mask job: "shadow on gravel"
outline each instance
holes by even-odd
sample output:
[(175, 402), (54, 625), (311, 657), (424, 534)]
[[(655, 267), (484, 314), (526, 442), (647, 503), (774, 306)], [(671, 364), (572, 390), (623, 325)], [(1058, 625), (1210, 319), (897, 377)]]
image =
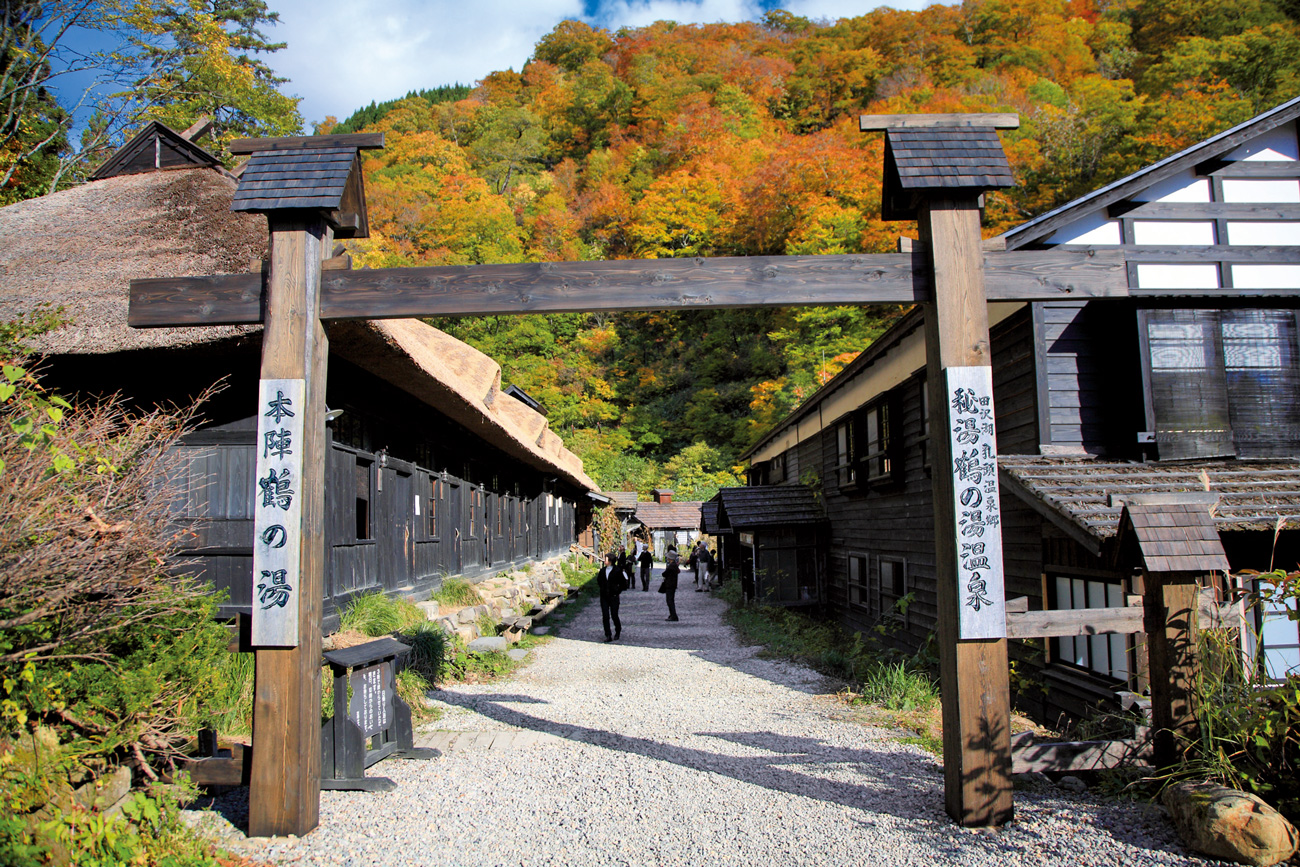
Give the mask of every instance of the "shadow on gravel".
[[(465, 695), (439, 691), (437, 699), (509, 725), (666, 762), (699, 771), (720, 774), (755, 786), (913, 821), (918, 820), (918, 804), (934, 803), (941, 788), (941, 771), (931, 762), (916, 756), (913, 768), (899, 770), (900, 754), (831, 746), (812, 738), (786, 736), (768, 732), (703, 732), (697, 734), (776, 754), (757, 756), (724, 755), (599, 729), (554, 722), (501, 705), (513, 699), (504, 695)], [(846, 766), (855, 768), (861, 782), (851, 784), (819, 776), (818, 767), (839, 770)]]

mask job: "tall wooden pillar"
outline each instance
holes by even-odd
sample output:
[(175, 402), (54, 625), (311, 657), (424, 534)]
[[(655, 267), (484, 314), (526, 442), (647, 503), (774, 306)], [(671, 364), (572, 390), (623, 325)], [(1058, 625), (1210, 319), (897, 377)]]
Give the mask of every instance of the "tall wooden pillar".
[(1198, 664), (1198, 636), (1199, 574), (1185, 572), (1147, 574), (1144, 596), (1144, 627), (1147, 634), (1154, 753), (1157, 766), (1168, 767), (1177, 763), (1187, 741), (1196, 736), (1195, 680)]
[(302, 477), (294, 492), (302, 505), (296, 531), (300, 540), (298, 579), (292, 603), (297, 606), (296, 647), (256, 647), (256, 679), (253, 713), (253, 757), (250, 782), (249, 829), (250, 836), (303, 835), (318, 825), (321, 763), (321, 610), (324, 586), (324, 485), (326, 461), (325, 399), (328, 339), (320, 317), (321, 261), (330, 236), (323, 216), (304, 211), (270, 213), (271, 253), (261, 372), (262, 380), (304, 380), (302, 442), (292, 446), (302, 449)]
[[(921, 238), (927, 244), (933, 291), (932, 300), (925, 304), (925, 319), (931, 440), (934, 468), (932, 475), (935, 523), (938, 630), (941, 679), (946, 810), (962, 826), (997, 826), (1009, 821), (1012, 815), (1008, 656), (1006, 638), (968, 640), (961, 637), (962, 606), (970, 595), (959, 572), (959, 546), (965, 537), (955, 501), (951, 410), (946, 371), (951, 368), (992, 368), (983, 268), (978, 200), (975, 195), (949, 198), (931, 197), (922, 202), (918, 216)], [(992, 526), (988, 538), (1000, 533), (1000, 526)], [(1000, 573), (994, 586), (1002, 594)], [(1001, 607), (1003, 599), (990, 599)]]

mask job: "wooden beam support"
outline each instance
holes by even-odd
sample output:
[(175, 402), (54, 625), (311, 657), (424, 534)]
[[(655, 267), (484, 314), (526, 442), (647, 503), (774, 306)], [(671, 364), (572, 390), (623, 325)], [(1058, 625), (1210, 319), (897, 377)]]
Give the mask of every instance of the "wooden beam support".
[[(379, 319), (412, 317), (777, 306), (917, 303), (930, 298), (925, 253), (908, 254), (708, 258), (405, 268), (329, 272), (322, 282), (321, 317), (327, 320), (347, 318)], [(1128, 296), (1127, 274), (1122, 256), (1108, 251), (1088, 249), (1065, 251), (992, 251), (984, 254), (990, 301), (1019, 301)], [(256, 273), (219, 276), (133, 280), (128, 321), (134, 328), (254, 323), (262, 321), (262, 276)]]
[[(991, 367), (991, 355), (977, 202), (973, 197), (955, 200), (932, 198), (922, 204), (919, 225), (931, 262), (936, 297), (924, 307), (931, 431), (943, 432), (931, 438), (934, 470), (932, 474), (942, 707), (946, 805), (948, 814), (962, 826), (999, 826), (1012, 818), (1009, 675), (1006, 638), (964, 640), (959, 636), (966, 588), (959, 586), (958, 540), (964, 538), (954, 503), (953, 449), (948, 431), (951, 427), (945, 370), (952, 368)], [(1000, 573), (990, 593), (1005, 598)], [(987, 535), (1002, 531), (995, 525)]]
[(1013, 113), (952, 113), (950, 114), (900, 114), (866, 115), (860, 116), (860, 131), (885, 131), (889, 129), (916, 129), (965, 127), (998, 129), (1007, 130), (1019, 128), (1020, 122), (1019, 114)]
[(325, 403), (328, 339), (319, 317), (321, 261), (332, 239), (322, 217), (270, 214), (271, 256), (261, 372), (262, 379), (305, 380), (304, 405), (294, 409), (304, 414), (304, 442), (292, 445), (302, 449), (302, 477), (292, 491), (302, 502), (300, 526), (287, 528), (301, 539), (293, 604), (298, 605), (297, 647), (257, 647), (252, 739), (256, 758), (250, 771), (249, 836), (303, 835), (318, 825), (321, 763), (320, 699), (321, 622), (324, 567), (324, 485), (326, 461)]
[(243, 155), (272, 150), (294, 150), (328, 148), (380, 149), (384, 147), (384, 133), (356, 133), (335, 135), (235, 139), (227, 146), (232, 154)]
[(1106, 634), (1132, 634), (1144, 631), (1143, 608), (1138, 607), (1029, 611), (1017, 613), (1007, 612), (1007, 638), (1060, 637)]

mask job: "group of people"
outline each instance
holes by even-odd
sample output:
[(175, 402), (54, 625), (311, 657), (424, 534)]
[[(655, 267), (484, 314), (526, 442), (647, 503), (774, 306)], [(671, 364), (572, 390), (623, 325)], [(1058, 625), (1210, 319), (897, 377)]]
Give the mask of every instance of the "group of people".
[[(603, 626), (607, 643), (621, 638), (621, 622), (619, 616), (619, 599), (622, 592), (636, 587), (634, 564), (639, 565), (642, 591), (648, 593), (653, 559), (648, 547), (642, 546), (639, 554), (629, 555), (626, 546), (620, 546), (619, 551), (606, 553), (604, 564), (596, 577), (599, 593)], [(716, 561), (702, 539), (697, 541), (687, 561), (688, 568), (694, 569), (696, 592), (702, 592), (710, 588), (716, 576)], [(679, 555), (675, 546), (669, 546), (666, 553), (666, 563), (658, 592), (665, 595), (669, 616), (665, 619), (670, 622), (678, 622), (675, 600), (680, 572)]]

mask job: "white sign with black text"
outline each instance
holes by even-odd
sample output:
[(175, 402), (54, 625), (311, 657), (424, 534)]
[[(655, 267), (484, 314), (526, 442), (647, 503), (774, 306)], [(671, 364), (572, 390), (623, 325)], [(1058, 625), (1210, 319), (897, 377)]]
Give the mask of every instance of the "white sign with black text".
[(959, 606), (959, 640), (1004, 638), (1006, 634), (1005, 596), (996, 444), (991, 366), (946, 367), (946, 412), (950, 433), (954, 506), (957, 534), (957, 563)]
[(260, 381), (256, 467), (252, 610), (252, 642), (253, 646), (294, 647), (298, 645), (298, 589), (300, 584), (301, 498), (305, 420), (305, 381), (301, 379), (265, 379)]

